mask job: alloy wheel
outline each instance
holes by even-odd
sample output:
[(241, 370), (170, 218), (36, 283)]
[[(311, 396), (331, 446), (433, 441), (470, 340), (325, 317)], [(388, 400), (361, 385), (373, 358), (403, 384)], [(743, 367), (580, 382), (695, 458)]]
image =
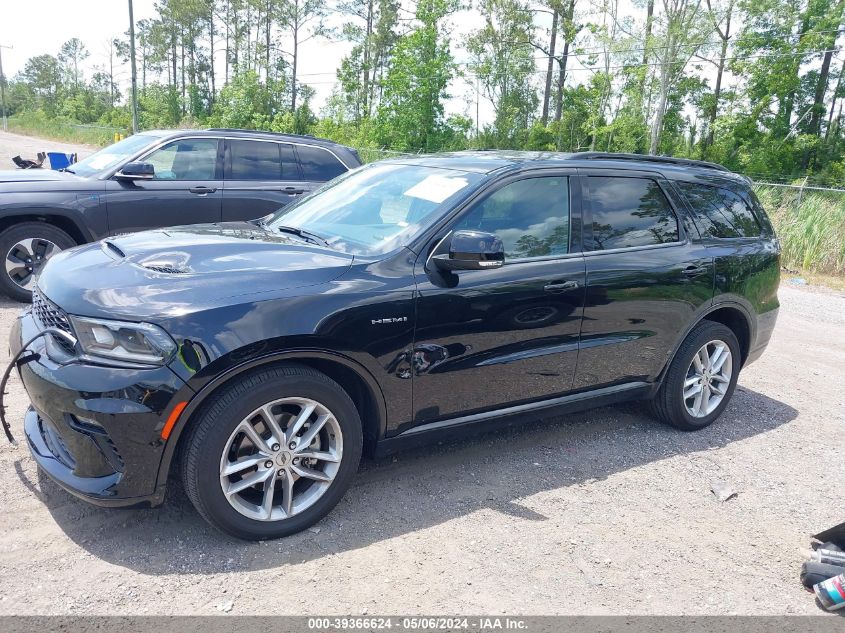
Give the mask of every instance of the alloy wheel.
[(289, 518), (304, 511), (318, 501), (330, 487), (338, 471), (343, 453), (343, 438), (338, 420), (330, 410), (319, 402), (307, 398), (293, 397), (272, 401), (253, 411), (240, 422), (227, 440), (220, 463), (220, 484), (225, 497), (233, 508), (241, 514), (252, 519), (264, 521), (276, 521)]
[(701, 347), (694, 356), (687, 371), (686, 378), (683, 385), (683, 399), (688, 413), (695, 418), (704, 418), (714, 411), (724, 399), (730, 385), (732, 374), (732, 358), (729, 346), (721, 340), (712, 340)]
[(18, 241), (10, 248), (6, 256), (5, 263), (6, 271), (10, 279), (19, 287), (29, 290), (33, 288), (36, 276), (46, 261), (62, 250), (52, 241), (42, 238), (29, 238)]

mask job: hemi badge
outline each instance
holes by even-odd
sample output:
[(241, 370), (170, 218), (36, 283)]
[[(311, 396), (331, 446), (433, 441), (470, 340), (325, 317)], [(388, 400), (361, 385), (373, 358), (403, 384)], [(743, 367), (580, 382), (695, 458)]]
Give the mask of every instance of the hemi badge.
[(389, 318), (372, 319), (370, 323), (374, 325), (379, 324), (389, 324), (396, 323), (407, 322), (408, 318), (406, 317), (387, 317)]

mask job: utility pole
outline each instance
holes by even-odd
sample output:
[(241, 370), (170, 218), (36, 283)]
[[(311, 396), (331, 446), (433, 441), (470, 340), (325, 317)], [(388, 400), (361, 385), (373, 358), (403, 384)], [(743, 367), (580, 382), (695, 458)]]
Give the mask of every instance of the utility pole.
[(133, 12), (133, 0), (128, 0), (129, 17), (130, 25), (130, 49), (131, 71), (131, 102), (132, 124), (132, 130), (133, 134), (138, 132), (137, 90), (137, 75), (136, 66), (135, 43), (134, 15)]
[(477, 141), (479, 137), (479, 127), (480, 95), (480, 79), (478, 75), (476, 75), (476, 106), (475, 129), (475, 136)]
[(3, 71), (2, 60), (2, 48), (12, 49), (13, 47), (0, 44), (0, 108), (2, 111), (2, 127), (3, 131), (7, 131), (8, 128), (7, 123), (7, 114), (5, 93), (6, 79)]

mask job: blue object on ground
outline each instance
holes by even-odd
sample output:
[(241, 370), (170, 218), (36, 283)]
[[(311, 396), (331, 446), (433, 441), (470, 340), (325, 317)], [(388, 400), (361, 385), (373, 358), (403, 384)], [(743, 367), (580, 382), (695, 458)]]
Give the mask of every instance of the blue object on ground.
[(50, 164), (51, 170), (60, 170), (69, 167), (73, 161), (73, 154), (68, 154), (57, 152), (48, 152), (47, 154)]

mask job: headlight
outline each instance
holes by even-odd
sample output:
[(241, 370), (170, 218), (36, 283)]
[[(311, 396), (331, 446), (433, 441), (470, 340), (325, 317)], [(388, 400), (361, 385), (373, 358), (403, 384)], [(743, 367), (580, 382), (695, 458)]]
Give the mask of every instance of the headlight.
[(133, 363), (162, 365), (169, 361), (176, 350), (176, 345), (166, 332), (153, 324), (94, 319), (71, 316), (70, 319), (83, 353), (90, 356)]

